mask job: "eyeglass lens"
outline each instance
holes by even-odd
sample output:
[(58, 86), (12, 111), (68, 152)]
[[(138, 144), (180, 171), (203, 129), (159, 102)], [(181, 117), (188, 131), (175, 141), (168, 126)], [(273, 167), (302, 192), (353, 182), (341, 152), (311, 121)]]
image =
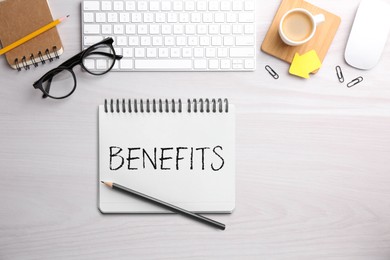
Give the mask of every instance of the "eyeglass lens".
[(70, 70), (61, 68), (56, 68), (53, 72), (49, 77), (42, 82), (42, 86), (46, 94), (52, 97), (57, 98), (61, 98), (66, 96), (70, 94), (74, 89), (76, 85), (76, 81), (73, 74)]
[(113, 66), (115, 62), (115, 54), (113, 48), (106, 44), (101, 44), (96, 46), (92, 47), (84, 54), (82, 62), (84, 68), (90, 73), (96, 75), (100, 75), (105, 73), (109, 71)]

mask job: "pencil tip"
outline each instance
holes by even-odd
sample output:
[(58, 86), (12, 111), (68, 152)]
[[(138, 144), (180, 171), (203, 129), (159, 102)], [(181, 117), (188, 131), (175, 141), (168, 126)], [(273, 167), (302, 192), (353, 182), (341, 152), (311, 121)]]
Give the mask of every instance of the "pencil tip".
[(100, 182), (104, 184), (106, 182), (102, 181)]
[(71, 16), (69, 15), (65, 16), (67, 17)]

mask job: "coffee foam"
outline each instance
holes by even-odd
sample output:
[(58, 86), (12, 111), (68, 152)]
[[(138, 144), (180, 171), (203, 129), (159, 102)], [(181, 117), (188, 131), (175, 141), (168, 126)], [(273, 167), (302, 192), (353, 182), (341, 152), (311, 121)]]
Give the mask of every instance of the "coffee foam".
[(293, 41), (298, 42), (303, 41), (308, 38), (311, 34), (314, 28), (313, 23), (310, 17), (306, 14), (302, 12), (297, 11), (291, 13), (286, 16), (283, 22), (282, 26), (283, 32), (287, 38), (288, 38)]

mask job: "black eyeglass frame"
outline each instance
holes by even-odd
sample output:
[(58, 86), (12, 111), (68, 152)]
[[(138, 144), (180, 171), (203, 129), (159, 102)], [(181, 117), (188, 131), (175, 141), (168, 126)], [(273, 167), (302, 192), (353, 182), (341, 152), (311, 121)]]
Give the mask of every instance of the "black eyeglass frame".
[[(108, 37), (99, 42), (96, 43), (72, 57), (58, 66), (58, 67), (49, 71), (40, 78), (40, 79), (33, 83), (33, 87), (42, 91), (43, 93), (43, 98), (49, 97), (55, 99), (63, 99), (69, 97), (75, 90), (77, 85), (76, 76), (72, 69), (76, 66), (79, 65), (86, 71), (91, 74), (96, 76), (103, 75), (110, 71), (113, 67), (115, 65), (115, 61), (123, 58), (122, 54), (117, 56), (113, 45), (114, 40), (110, 37)], [(106, 45), (112, 50), (112, 54), (107, 53), (103, 52), (94, 52), (94, 53), (109, 57), (113, 57), (114, 62), (111, 65), (107, 70), (101, 73), (94, 73), (85, 67), (83, 63), (83, 60), (86, 55), (90, 55), (93, 50), (99, 45)], [(74, 86), (72, 90), (66, 95), (62, 97), (54, 97), (49, 94), (52, 77), (65, 70), (67, 70), (73, 77), (74, 82)], [(49, 84), (45, 87), (48, 89), (44, 89), (43, 84), (47, 80), (49, 80)]]

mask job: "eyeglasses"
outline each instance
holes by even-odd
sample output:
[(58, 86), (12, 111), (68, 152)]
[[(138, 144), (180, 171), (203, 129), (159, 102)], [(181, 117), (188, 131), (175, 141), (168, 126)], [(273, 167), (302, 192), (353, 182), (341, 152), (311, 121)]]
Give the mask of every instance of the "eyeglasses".
[(113, 45), (113, 38), (107, 38), (84, 50), (63, 63), (55, 69), (49, 71), (33, 84), (33, 88), (43, 91), (43, 98), (49, 97), (55, 99), (62, 99), (68, 97), (75, 91), (77, 83), (75, 74), (72, 69), (79, 64), (84, 70), (93, 75), (102, 75), (110, 71), (113, 67), (116, 60), (122, 59), (122, 55), (116, 55)]

